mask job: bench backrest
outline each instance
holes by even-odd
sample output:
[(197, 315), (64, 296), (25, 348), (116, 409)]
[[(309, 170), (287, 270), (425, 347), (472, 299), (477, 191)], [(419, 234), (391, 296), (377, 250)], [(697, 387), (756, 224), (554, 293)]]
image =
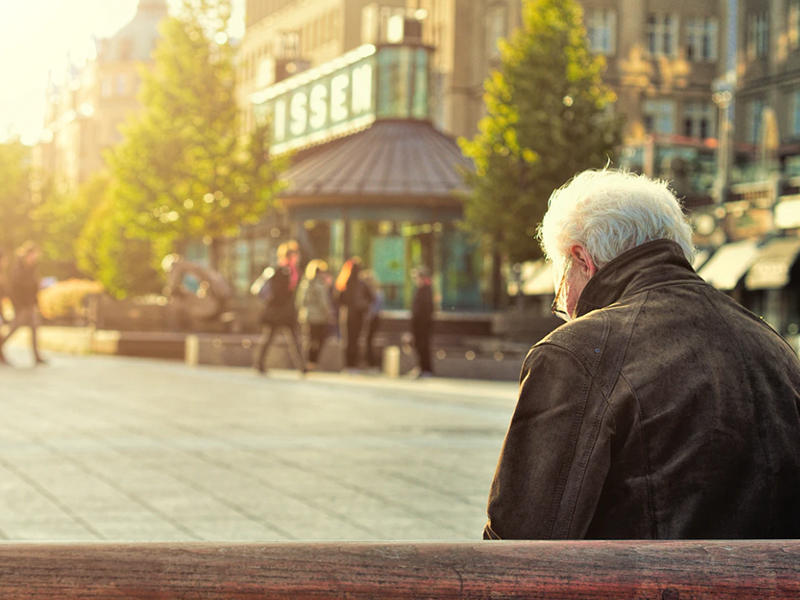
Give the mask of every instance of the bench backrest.
[(10, 544), (0, 544), (0, 599), (29, 598), (60, 600), (83, 598), (188, 599), (194, 600), (289, 599), (407, 600), (412, 599), (533, 599), (644, 598), (662, 600), (714, 599), (747, 600), (800, 599), (800, 541), (605, 541), (599, 542), (363, 543), (288, 543)]

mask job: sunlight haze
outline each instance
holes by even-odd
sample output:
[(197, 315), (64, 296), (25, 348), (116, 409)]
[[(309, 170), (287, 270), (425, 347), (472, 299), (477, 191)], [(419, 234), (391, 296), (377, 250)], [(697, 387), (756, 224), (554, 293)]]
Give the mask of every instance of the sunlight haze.
[[(50, 71), (56, 83), (62, 78), (69, 61), (81, 67), (94, 54), (94, 39), (111, 37), (135, 15), (138, 0), (26, 0), (0, 2), (0, 55), (4, 58), (0, 64), (0, 78), (3, 90), (0, 94), (0, 142), (19, 135), (26, 144), (36, 144), (41, 133), (45, 107), (45, 92)], [(240, 38), (243, 33), (244, 0), (234, 0), (235, 11), (232, 34)], [(180, 0), (169, 0), (172, 7), (180, 5)]]

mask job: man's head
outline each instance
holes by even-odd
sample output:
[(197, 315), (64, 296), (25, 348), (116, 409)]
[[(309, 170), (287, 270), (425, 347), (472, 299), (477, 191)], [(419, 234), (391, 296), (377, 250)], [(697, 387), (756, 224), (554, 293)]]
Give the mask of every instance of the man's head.
[(27, 241), (17, 249), (16, 256), (20, 259), (27, 265), (31, 266), (37, 264), (39, 257), (39, 250), (37, 245), (31, 241)]
[(556, 278), (556, 302), (568, 316), (572, 316), (583, 288), (599, 269), (621, 254), (647, 242), (662, 239), (678, 242), (689, 262), (694, 258), (694, 247), (691, 240), (692, 232), (678, 201), (665, 182), (617, 170), (584, 171), (552, 195), (539, 234), (542, 247), (548, 260), (552, 261)]
[(416, 267), (412, 271), (412, 276), (416, 285), (420, 287), (430, 283), (431, 276), (430, 271), (425, 265), (421, 265)]
[(298, 263), (300, 256), (299, 244), (294, 240), (289, 240), (278, 247), (277, 252), (277, 256), (279, 264), (284, 265), (289, 265), (293, 266)]

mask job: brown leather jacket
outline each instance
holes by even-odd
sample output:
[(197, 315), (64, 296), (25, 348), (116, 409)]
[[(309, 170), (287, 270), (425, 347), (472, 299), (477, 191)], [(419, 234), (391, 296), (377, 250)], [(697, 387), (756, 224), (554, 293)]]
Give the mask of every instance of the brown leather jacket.
[(581, 539), (799, 538), (800, 530), (800, 363), (791, 348), (768, 325), (697, 276), (674, 241), (658, 240), (628, 251), (601, 268), (585, 287), (577, 308), (578, 318), (562, 326), (532, 348), (522, 368), (520, 394), (490, 491), (485, 539)]

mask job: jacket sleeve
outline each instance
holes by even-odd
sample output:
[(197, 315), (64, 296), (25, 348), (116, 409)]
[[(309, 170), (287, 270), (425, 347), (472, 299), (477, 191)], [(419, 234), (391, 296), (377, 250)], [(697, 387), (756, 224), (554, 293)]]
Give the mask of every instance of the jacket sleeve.
[(506, 436), (490, 493), (487, 512), (489, 520), (484, 530), (484, 539), (580, 539), (584, 537), (594, 514), (610, 466), (611, 441), (614, 430), (613, 416), (603, 395), (584, 365), (573, 353), (559, 346), (545, 344), (532, 348), (522, 369), (519, 399)]

